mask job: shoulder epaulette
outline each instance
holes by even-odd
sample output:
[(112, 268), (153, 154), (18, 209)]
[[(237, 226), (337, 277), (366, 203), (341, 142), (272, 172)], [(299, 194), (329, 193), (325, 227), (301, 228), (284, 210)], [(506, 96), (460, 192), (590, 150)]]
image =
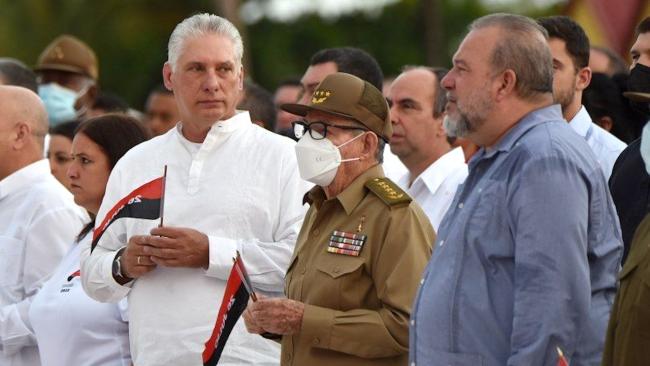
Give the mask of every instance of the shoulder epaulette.
[(365, 183), (366, 187), (383, 201), (387, 206), (394, 206), (402, 204), (409, 204), (413, 199), (396, 184), (387, 178), (372, 178)]

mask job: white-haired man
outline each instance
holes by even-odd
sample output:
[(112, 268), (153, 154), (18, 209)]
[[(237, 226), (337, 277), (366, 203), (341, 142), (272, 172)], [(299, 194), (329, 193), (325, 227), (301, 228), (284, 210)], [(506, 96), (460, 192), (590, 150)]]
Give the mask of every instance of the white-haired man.
[[(106, 231), (88, 258), (82, 261), (83, 284), (89, 295), (100, 301), (116, 301), (129, 294), (131, 351), (135, 365), (202, 365), (201, 354), (206, 340), (210, 337), (236, 250), (240, 251), (254, 285), (264, 292), (282, 292), (284, 276), (304, 213), (300, 200), (307, 188), (299, 176), (292, 141), (264, 130), (252, 124), (248, 113), (235, 111), (235, 106), (242, 90), (243, 70), (241, 62), (243, 47), (239, 33), (231, 23), (215, 15), (201, 14), (186, 19), (177, 25), (169, 40), (169, 58), (163, 68), (164, 85), (174, 92), (181, 120), (176, 128), (133, 149), (115, 166), (96, 222), (102, 222), (112, 206), (131, 191), (162, 174), (164, 165), (168, 166), (163, 227), (157, 227), (157, 221), (128, 218), (115, 221)], [(233, 331), (221, 357), (220, 365), (270, 365), (279, 363), (279, 347), (272, 342), (246, 333), (239, 323)]]

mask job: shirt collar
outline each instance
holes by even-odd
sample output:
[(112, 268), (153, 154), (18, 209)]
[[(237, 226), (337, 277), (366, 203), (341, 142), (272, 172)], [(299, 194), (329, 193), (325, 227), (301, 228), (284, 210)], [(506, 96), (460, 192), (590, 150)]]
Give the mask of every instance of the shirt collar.
[[(229, 133), (247, 126), (252, 124), (248, 111), (236, 110), (235, 115), (228, 119), (224, 120), (216, 121), (211, 127), (208, 136), (213, 135), (220, 134)], [(176, 129), (178, 133), (184, 138), (182, 131), (183, 123), (181, 122), (176, 125)]]
[(537, 109), (527, 114), (508, 131), (504, 135), (496, 145), (489, 149), (482, 147), (470, 160), (469, 165), (472, 165), (476, 162), (485, 158), (490, 158), (500, 152), (507, 152), (511, 150), (525, 133), (536, 126), (551, 120), (563, 120), (560, 104), (555, 104), (549, 106)]
[(454, 171), (456, 166), (465, 165), (465, 159), (463, 151), (461, 147), (457, 147), (448, 152), (443, 155), (433, 163), (422, 173), (414, 180), (413, 185), (418, 181), (422, 181), (431, 193), (436, 192), (447, 176)]
[[(347, 187), (334, 198), (340, 202), (347, 215), (350, 215), (352, 212), (366, 195), (367, 191), (365, 184), (368, 180), (375, 178), (383, 178), (384, 176), (383, 170), (380, 164), (377, 164), (364, 172), (360, 175)], [(319, 186), (315, 186), (304, 196), (303, 203), (308, 202), (311, 204), (315, 204), (317, 208), (320, 208), (326, 198), (323, 188)]]
[(41, 159), (18, 170), (6, 177), (0, 181), (0, 199), (1, 199), (27, 186), (31, 183), (38, 181), (44, 176), (51, 174), (50, 171), (49, 161), (46, 159)]
[(576, 133), (585, 138), (593, 122), (585, 107), (581, 106), (580, 110), (578, 112), (570, 122), (569, 120), (569, 124)]

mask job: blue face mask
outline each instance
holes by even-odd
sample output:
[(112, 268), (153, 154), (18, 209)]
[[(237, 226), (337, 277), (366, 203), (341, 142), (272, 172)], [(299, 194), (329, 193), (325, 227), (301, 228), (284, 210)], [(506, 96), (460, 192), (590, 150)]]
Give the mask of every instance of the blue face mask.
[(74, 91), (63, 87), (55, 83), (50, 83), (39, 86), (39, 95), (45, 105), (48, 114), (50, 126), (54, 126), (63, 122), (76, 118), (76, 113), (74, 105), (78, 96)]
[(650, 123), (646, 123), (642, 131), (640, 149), (640, 153), (643, 160), (645, 164), (646, 170), (650, 175)]

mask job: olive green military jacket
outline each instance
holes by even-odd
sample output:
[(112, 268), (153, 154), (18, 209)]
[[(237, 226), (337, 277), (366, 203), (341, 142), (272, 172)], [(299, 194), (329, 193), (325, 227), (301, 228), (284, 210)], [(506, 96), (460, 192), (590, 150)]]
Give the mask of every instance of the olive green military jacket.
[(315, 187), (305, 197), (311, 206), (305, 218), (286, 277), (285, 291), (288, 297), (306, 304), (300, 331), (292, 336), (284, 336), (282, 340), (282, 365), (318, 366), (322, 365), (353, 366), (374, 365), (406, 365), (408, 361), (408, 329), (411, 306), (424, 269), (430, 257), (435, 235), (427, 217), (416, 203), (392, 182), (384, 177), (381, 167), (377, 165), (362, 174), (335, 198), (327, 200), (321, 187)]
[(624, 266), (619, 276), (620, 286), (612, 309), (608, 327), (602, 366), (650, 366), (650, 214), (648, 214), (636, 230), (629, 254)]

